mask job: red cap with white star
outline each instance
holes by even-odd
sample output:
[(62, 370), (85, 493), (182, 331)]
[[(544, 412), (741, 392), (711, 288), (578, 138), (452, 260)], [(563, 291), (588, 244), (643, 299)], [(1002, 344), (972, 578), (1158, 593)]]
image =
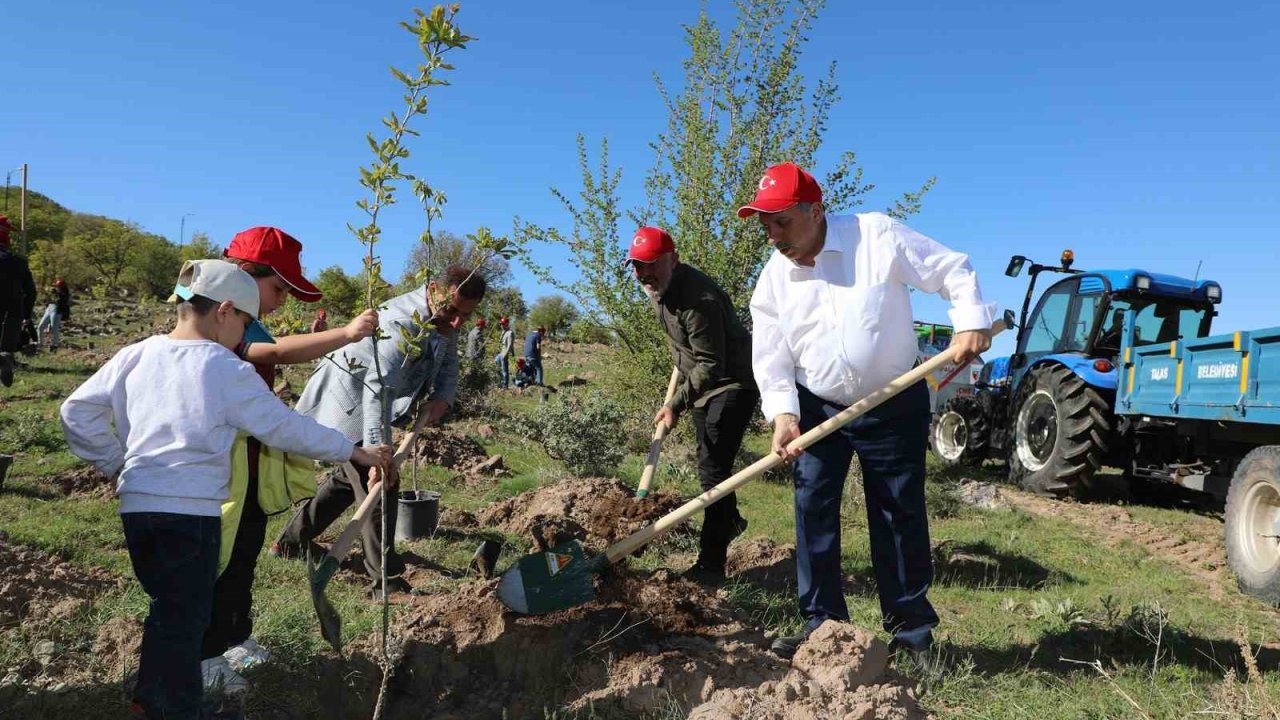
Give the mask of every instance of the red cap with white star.
[(740, 218), (746, 218), (758, 212), (769, 213), (780, 212), (800, 203), (822, 202), (822, 191), (815, 179), (809, 173), (792, 163), (782, 163), (768, 168), (758, 184), (756, 197), (751, 203), (740, 208), (737, 213)]

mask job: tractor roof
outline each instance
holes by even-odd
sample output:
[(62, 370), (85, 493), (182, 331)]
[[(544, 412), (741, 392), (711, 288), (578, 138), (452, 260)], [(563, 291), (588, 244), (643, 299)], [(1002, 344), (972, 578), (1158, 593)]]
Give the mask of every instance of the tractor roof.
[[(1145, 276), (1150, 279), (1146, 292), (1163, 297), (1169, 297), (1208, 302), (1207, 287), (1221, 287), (1212, 280), (1194, 280), (1178, 276), (1131, 268), (1130, 269), (1094, 270), (1089, 272), (1106, 278), (1114, 292), (1137, 291), (1141, 289), (1138, 284), (1138, 278)], [(1086, 278), (1082, 291), (1088, 292), (1088, 282)]]

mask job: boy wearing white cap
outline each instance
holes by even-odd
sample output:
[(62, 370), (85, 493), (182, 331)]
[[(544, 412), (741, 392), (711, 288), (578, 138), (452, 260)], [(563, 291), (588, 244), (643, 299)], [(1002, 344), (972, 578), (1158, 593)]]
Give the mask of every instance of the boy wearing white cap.
[(149, 717), (200, 718), (203, 685), (200, 664), (201, 639), (210, 616), (219, 555), (221, 505), (228, 496), (231, 445), (241, 430), (285, 451), (333, 462), (349, 460), (369, 465), (388, 465), (392, 451), (386, 446), (359, 448), (340, 433), (294, 412), (272, 394), (251, 367), (233, 354), (248, 325), (256, 321), (260, 303), (257, 285), (247, 273), (219, 259), (185, 263), (171, 302), (179, 303), (174, 331), (123, 348), (70, 396), (61, 408), (62, 425), (71, 451), (115, 479), (126, 542), (135, 573), (150, 599), (134, 700)]

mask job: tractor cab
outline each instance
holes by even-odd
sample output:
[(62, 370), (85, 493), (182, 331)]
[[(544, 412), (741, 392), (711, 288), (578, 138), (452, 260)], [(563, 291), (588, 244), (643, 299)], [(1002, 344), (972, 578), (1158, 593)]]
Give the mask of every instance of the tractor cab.
[[(1169, 342), (1184, 338), (1208, 336), (1215, 304), (1221, 301), (1221, 286), (1211, 281), (1200, 281), (1135, 269), (1084, 272), (1071, 269), (1073, 254), (1065, 251), (1061, 268), (1034, 264), (1011, 366), (1015, 379), (1030, 368), (1047, 359), (1064, 365), (1090, 384), (1109, 390), (1115, 388), (1115, 364), (1126, 344), (1132, 346)], [(1038, 273), (1047, 271), (1070, 274), (1045, 290), (1031, 313), (1027, 311)], [(1016, 275), (1026, 258), (1016, 255), (1005, 274)]]
[[(1074, 257), (1070, 249), (1062, 254), (1059, 265), (1031, 264), (1029, 283), (1021, 312), (1015, 351), (1008, 359), (1007, 370), (993, 363), (989, 377), (979, 376), (976, 396), (951, 400), (935, 420), (932, 441), (936, 454), (946, 463), (972, 463), (988, 457), (1007, 457), (1011, 478), (1028, 489), (1053, 495), (1088, 485), (1094, 472), (1119, 452), (1113, 408), (1119, 377), (1118, 365), (1127, 348), (1206, 336), (1222, 293), (1219, 284), (1133, 269), (1086, 272), (1072, 268)], [(1039, 275), (1047, 272), (1065, 276), (1045, 289), (1032, 310), (1031, 305)], [(1013, 256), (1005, 274), (1016, 278), (1030, 261), (1025, 256)]]

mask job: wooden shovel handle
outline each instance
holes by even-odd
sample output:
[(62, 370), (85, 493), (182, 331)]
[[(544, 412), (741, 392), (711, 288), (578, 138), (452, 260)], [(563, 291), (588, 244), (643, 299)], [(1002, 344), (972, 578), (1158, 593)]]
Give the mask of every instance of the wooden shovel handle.
[[(381, 492), (370, 492), (361, 499), (361, 504), (339, 537), (331, 546), (328, 555), (341, 561), (349, 551), (354, 541), (359, 535), (367, 519), (380, 501)], [(393, 459), (398, 467), (403, 461), (426, 424), (427, 414), (421, 411), (416, 419), (412, 429), (401, 442)], [(353, 491), (358, 497), (365, 494), (359, 483), (357, 471), (351, 461), (343, 463), (343, 470), (353, 487)]]
[[(655, 539), (710, 505), (758, 477), (782, 462), (778, 454), (770, 453), (711, 489), (694, 498), (675, 510), (606, 549), (606, 561), (613, 563)], [(788, 444), (788, 449), (805, 449), (934, 372), (953, 359), (955, 353), (949, 349), (894, 380), (884, 387), (852, 405)], [(997, 322), (992, 328), (992, 336), (996, 335), (1005, 329), (1003, 322)]]
[[(668, 425), (660, 424), (656, 428), (652, 438), (646, 462), (637, 491), (636, 496), (642, 498), (648, 494), (655, 472), (663, 441), (668, 431)], [(678, 385), (679, 373), (678, 367), (673, 367), (663, 404), (665, 406), (670, 403)]]

